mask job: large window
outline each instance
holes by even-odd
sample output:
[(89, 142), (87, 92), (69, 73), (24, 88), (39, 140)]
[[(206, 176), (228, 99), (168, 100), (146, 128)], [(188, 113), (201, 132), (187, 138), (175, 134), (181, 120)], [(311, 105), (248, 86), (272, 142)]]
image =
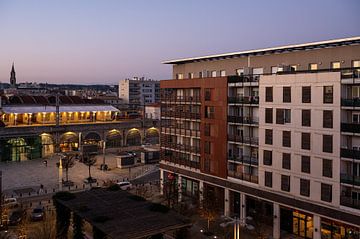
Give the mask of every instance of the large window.
[(268, 187), (272, 187), (272, 172), (269, 172), (265, 171), (265, 186)]
[(226, 71), (224, 70), (220, 70), (220, 75), (221, 77), (225, 77), (226, 75)]
[(316, 63), (310, 63), (309, 66), (309, 70), (317, 70), (318, 68), (318, 64)]
[(324, 110), (323, 113), (323, 128), (333, 128), (333, 111), (329, 110)]
[(265, 111), (265, 123), (273, 123), (273, 109), (271, 108), (266, 108)]
[(291, 103), (291, 87), (283, 87), (283, 103)]
[(281, 175), (281, 189), (282, 191), (286, 191), (289, 192), (290, 190), (290, 176), (285, 175)]
[(310, 150), (311, 146), (310, 137), (311, 139), (310, 134), (311, 133), (301, 133), (301, 148), (306, 150)]
[(311, 103), (311, 87), (309, 86), (306, 86), (302, 87), (302, 103)]
[(311, 167), (310, 156), (301, 156), (301, 172), (306, 173), (310, 173)]
[(265, 129), (265, 144), (267, 144), (272, 145), (273, 143), (273, 130), (271, 129)]
[(273, 102), (273, 87), (265, 87), (265, 101), (268, 102)]
[(334, 69), (339, 69), (341, 66), (339, 61), (334, 61), (336, 62), (331, 62), (331, 68)]
[(332, 153), (333, 151), (333, 139), (332, 135), (323, 135), (323, 152)]
[(266, 150), (264, 150), (263, 153), (263, 164), (269, 166), (273, 165), (272, 164), (272, 151)]
[(332, 160), (327, 159), (323, 159), (323, 163), (322, 172), (324, 173), (322, 173), (324, 177), (327, 177), (332, 178), (332, 173), (333, 169), (332, 164)]
[(310, 195), (310, 180), (302, 179), (300, 179), (300, 195), (309, 197)]
[(291, 123), (291, 110), (289, 109), (276, 109), (276, 124), (280, 124)]
[(216, 71), (214, 70), (215, 71), (211, 71), (211, 77), (216, 77), (217, 75), (216, 76)]
[(332, 200), (332, 185), (328, 184), (321, 183), (321, 199), (322, 201), (331, 202)]
[(283, 131), (282, 134), (283, 132), (282, 137), (282, 146), (285, 147), (291, 147), (291, 131)]
[(310, 127), (311, 125), (311, 110), (302, 110), (302, 126)]
[(323, 103), (326, 104), (332, 104), (333, 102), (333, 86), (324, 86), (323, 91)]
[(289, 153), (282, 153), (282, 167), (283, 169), (287, 169), (290, 170), (291, 168), (291, 154)]

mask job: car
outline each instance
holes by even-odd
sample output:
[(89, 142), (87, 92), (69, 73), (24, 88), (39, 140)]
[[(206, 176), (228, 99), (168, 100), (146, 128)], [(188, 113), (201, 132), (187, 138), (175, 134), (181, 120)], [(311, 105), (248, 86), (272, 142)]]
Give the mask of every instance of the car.
[(97, 181), (97, 179), (91, 177), (90, 179), (89, 177), (85, 179), (84, 182), (84, 183), (89, 184), (96, 183)]
[(18, 209), (18, 210), (13, 211), (9, 218), (9, 225), (16, 225), (20, 223), (25, 217), (26, 219), (26, 211), (22, 209)]
[(16, 198), (5, 198), (4, 201), (3, 206), (6, 208), (17, 208), (19, 205)]
[(132, 188), (132, 184), (130, 182), (126, 181), (121, 181), (123, 182), (118, 182), (117, 185), (121, 188), (119, 189), (126, 190), (130, 190)]
[(40, 205), (33, 209), (33, 210), (31, 214), (31, 219), (34, 221), (40, 221), (44, 219), (45, 215), (45, 210), (43, 206)]

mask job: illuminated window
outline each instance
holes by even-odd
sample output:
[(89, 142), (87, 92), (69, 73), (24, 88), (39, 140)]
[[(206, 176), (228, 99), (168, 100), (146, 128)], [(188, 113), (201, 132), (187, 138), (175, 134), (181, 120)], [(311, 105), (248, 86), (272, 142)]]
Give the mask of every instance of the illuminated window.
[(318, 64), (316, 63), (310, 63), (309, 66), (309, 70), (317, 70), (318, 68)]
[(331, 68), (334, 69), (339, 69), (340, 67), (340, 62), (331, 62)]

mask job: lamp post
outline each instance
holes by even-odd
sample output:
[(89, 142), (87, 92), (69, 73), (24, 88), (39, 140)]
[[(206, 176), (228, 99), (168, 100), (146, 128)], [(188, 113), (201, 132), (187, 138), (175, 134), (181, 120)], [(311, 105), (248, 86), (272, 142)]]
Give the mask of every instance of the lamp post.
[(60, 154), (59, 165), (59, 176), (58, 180), (59, 186), (59, 190), (62, 191), (62, 182), (63, 176), (62, 167), (63, 169), (62, 164), (62, 158), (60, 157), (62, 157)]

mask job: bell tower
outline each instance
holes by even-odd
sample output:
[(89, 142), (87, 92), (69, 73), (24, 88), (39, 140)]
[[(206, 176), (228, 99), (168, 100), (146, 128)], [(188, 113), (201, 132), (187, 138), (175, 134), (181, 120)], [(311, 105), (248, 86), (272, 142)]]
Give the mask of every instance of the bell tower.
[(14, 67), (14, 63), (13, 62), (11, 71), (10, 76), (10, 84), (12, 87), (16, 87), (16, 75)]

